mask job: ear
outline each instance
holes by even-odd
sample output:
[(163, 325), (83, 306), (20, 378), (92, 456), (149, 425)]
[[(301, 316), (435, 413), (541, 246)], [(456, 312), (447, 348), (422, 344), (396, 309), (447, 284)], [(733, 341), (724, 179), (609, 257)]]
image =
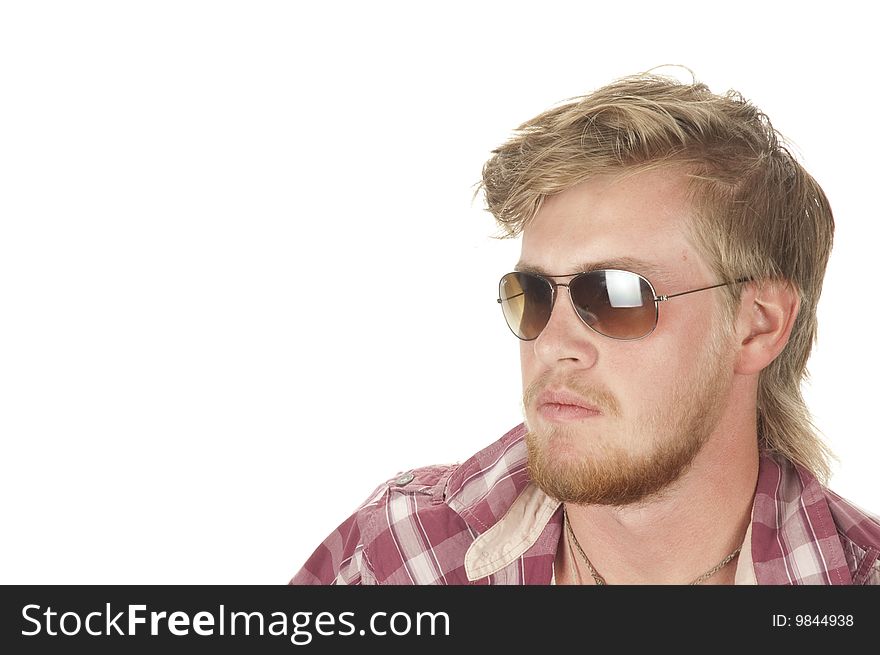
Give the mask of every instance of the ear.
[(749, 375), (758, 373), (769, 365), (781, 352), (788, 342), (800, 304), (799, 294), (789, 280), (760, 280), (748, 284), (741, 297), (741, 302), (736, 321), (736, 332), (739, 349), (734, 370), (738, 374)]

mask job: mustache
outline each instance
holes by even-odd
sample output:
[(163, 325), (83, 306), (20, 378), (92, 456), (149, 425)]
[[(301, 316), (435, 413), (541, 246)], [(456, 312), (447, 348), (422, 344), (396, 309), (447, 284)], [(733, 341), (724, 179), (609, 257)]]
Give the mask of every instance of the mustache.
[(609, 416), (620, 416), (620, 406), (615, 396), (605, 387), (594, 384), (585, 384), (573, 375), (554, 378), (549, 371), (541, 375), (528, 385), (523, 394), (523, 406), (526, 410), (535, 403), (537, 396), (550, 386), (566, 390), (579, 396), (588, 403), (596, 407), (605, 414)]

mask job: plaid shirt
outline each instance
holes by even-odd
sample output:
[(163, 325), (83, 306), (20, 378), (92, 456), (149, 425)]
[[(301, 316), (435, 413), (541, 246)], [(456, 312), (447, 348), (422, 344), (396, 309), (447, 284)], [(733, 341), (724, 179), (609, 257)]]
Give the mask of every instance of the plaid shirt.
[[(321, 544), (289, 584), (448, 584), (554, 584), (554, 559), (562, 529), (561, 504), (544, 494), (528, 477), (524, 424), (519, 425), (499, 440), (460, 465), (432, 466), (406, 472), (383, 484)], [(789, 585), (814, 584), (880, 585), (880, 521), (822, 486), (809, 472), (783, 458), (762, 454), (752, 514), (735, 575), (736, 584)]]

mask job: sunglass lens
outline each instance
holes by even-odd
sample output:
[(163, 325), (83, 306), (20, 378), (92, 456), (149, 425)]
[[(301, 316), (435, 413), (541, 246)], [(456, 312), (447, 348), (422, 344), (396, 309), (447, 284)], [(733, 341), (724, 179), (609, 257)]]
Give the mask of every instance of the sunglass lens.
[(599, 333), (613, 338), (627, 340), (641, 338), (651, 333), (656, 325), (657, 309), (652, 288), (646, 279), (634, 273), (618, 270), (599, 270), (580, 275), (572, 280), (570, 287), (571, 296), (576, 310), (584, 322)]
[(548, 281), (535, 275), (519, 272), (514, 272), (503, 276), (499, 284), (499, 295), (504, 316), (512, 332), (519, 338), (525, 340), (535, 340), (548, 322), (552, 309), (553, 288)]

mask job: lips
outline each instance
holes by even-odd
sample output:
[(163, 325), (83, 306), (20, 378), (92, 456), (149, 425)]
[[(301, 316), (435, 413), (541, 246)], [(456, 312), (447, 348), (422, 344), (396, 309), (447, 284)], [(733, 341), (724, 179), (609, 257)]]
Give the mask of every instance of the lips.
[(537, 397), (537, 412), (543, 420), (556, 423), (579, 422), (584, 420), (595, 419), (602, 416), (602, 411), (594, 405), (573, 393), (561, 390), (557, 391), (546, 390)]

